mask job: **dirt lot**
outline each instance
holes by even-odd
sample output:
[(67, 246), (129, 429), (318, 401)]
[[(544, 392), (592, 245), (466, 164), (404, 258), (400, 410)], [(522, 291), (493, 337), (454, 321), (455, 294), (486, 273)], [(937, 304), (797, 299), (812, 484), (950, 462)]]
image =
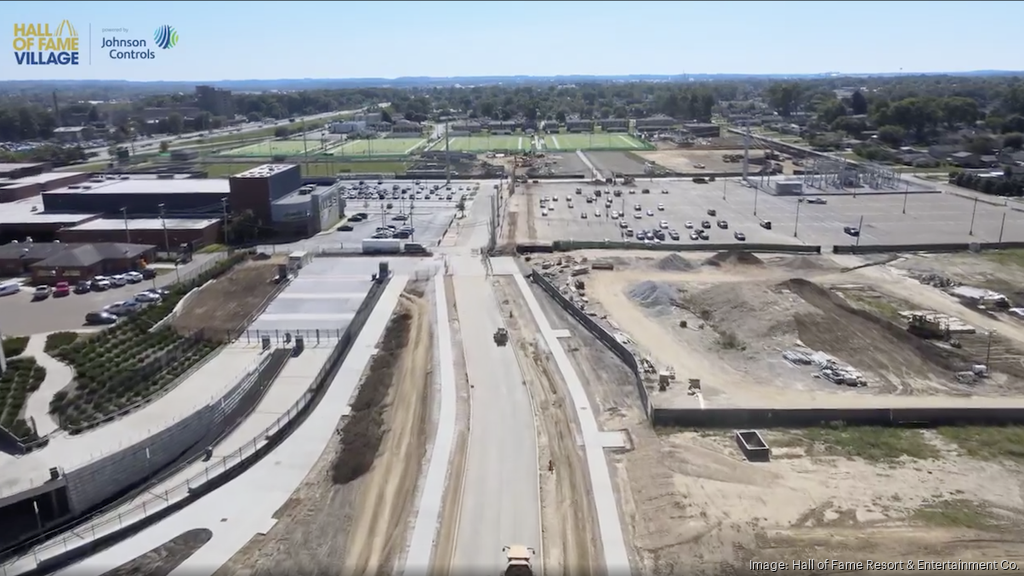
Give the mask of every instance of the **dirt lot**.
[(419, 288), (411, 286), (403, 295), (357, 395), (350, 416), (339, 422), (339, 442), (329, 445), (297, 491), (275, 515), (279, 521), (266, 536), (257, 536), (216, 572), (215, 576), (285, 573), (333, 573), (343, 568), (358, 575), (387, 572), (403, 550), (415, 489), (424, 456), (432, 343), (428, 304)]
[(645, 173), (645, 161), (638, 153), (618, 151), (587, 151), (585, 154), (593, 165), (606, 177), (610, 177), (613, 174), (623, 174), (640, 176)]
[[(722, 160), (723, 154), (743, 154), (743, 149), (731, 150), (714, 150), (674, 149), (639, 152), (636, 154), (645, 160), (654, 162), (676, 172), (697, 175), (703, 172), (742, 172), (742, 163), (727, 163)], [(705, 165), (704, 169), (695, 168), (697, 163)], [(761, 153), (753, 150), (752, 157)]]
[[(911, 430), (860, 428), (839, 428), (768, 432), (765, 436), (773, 451), (770, 463), (747, 463), (730, 433), (665, 430), (656, 435), (643, 418), (624, 367), (614, 369), (615, 357), (545, 296), (538, 296), (555, 328), (569, 328), (572, 338), (562, 340), (599, 410), (603, 429), (627, 428), (633, 441), (632, 451), (612, 455), (620, 507), (642, 574), (753, 574), (749, 563), (811, 558), (850, 561), (896, 561), (909, 559), (987, 561), (1008, 559), (1024, 567), (1024, 505), (1018, 480), (1024, 460), (1018, 446), (1024, 439), (1024, 428)], [(772, 346), (771, 335), (797, 333), (800, 315), (826, 315), (835, 332), (836, 315), (852, 314), (816, 285), (851, 276), (829, 259), (760, 257), (760, 265), (751, 258), (716, 258), (710, 266), (697, 257), (684, 272), (676, 259), (657, 266), (658, 260), (606, 255), (619, 269), (614, 273), (590, 272), (586, 293), (592, 303), (615, 291), (623, 297), (612, 305), (638, 307), (623, 293), (640, 280), (685, 274), (689, 279), (686, 293), (673, 295), (697, 309), (712, 309), (712, 319), (730, 325), (745, 317), (744, 337), (760, 334), (764, 341), (746, 344), (749, 351)], [(684, 352), (680, 341), (667, 338), (676, 364), (689, 366), (704, 356), (718, 356), (720, 349), (702, 348)], [(721, 356), (710, 363), (718, 373), (729, 372), (740, 378), (766, 368), (754, 363), (741, 371), (721, 365)], [(637, 322), (615, 313), (608, 318), (640, 344), (649, 342), (628, 329)], [(856, 279), (895, 284), (899, 277), (869, 270)], [(912, 288), (894, 284), (885, 295), (913, 293), (924, 287), (915, 282)], [(918, 355), (908, 370), (936, 370), (928, 360)], [(667, 331), (674, 319), (644, 325), (650, 332)], [(616, 274), (630, 274), (631, 282), (607, 283)], [(846, 570), (788, 570), (797, 573), (838, 573)], [(804, 276), (807, 286), (790, 279)], [(789, 281), (784, 290), (771, 287)], [(763, 377), (754, 383), (764, 389)], [(900, 354), (911, 354), (904, 345)]]
[(277, 265), (283, 263), (286, 257), (282, 255), (266, 260), (250, 261), (237, 266), (222, 277), (200, 289), (199, 293), (190, 300), (182, 312), (171, 324), (181, 333), (186, 333), (203, 328), (208, 339), (219, 340), (227, 339), (231, 331), (235, 330), (253, 314), (278, 287), (274, 280), (277, 275)]
[(136, 574), (152, 574), (156, 576), (167, 576), (212, 538), (212, 532), (207, 529), (194, 529), (180, 535), (140, 556), (117, 567), (103, 573), (102, 576), (130, 576)]
[(540, 488), (543, 535), (543, 572), (551, 574), (565, 574), (575, 571), (589, 575), (601, 547), (596, 532), (596, 513), (585, 491), (590, 484), (583, 453), (578, 445), (575, 419), (570, 417), (571, 407), (566, 405), (568, 394), (567, 389), (523, 298), (511, 277), (495, 278), (495, 290), (504, 314), (512, 312), (506, 323), (510, 334), (510, 345), (515, 346), (524, 377), (530, 389), (538, 419), (538, 456), (541, 462), (548, 460), (554, 462), (554, 472), (541, 472)]
[[(922, 284), (897, 268), (874, 266), (849, 271), (827, 256), (736, 256), (687, 253), (657, 260), (650, 256), (616, 258), (616, 271), (593, 271), (586, 280), (587, 307), (629, 338), (640, 355), (649, 357), (658, 369), (668, 366), (687, 370), (680, 378), (701, 377), (703, 394), (697, 399), (678, 387), (654, 395), (659, 405), (776, 405), (781, 402), (809, 403), (823, 399), (862, 404), (873, 396), (895, 394), (946, 398), (963, 395), (1020, 397), (1024, 391), (1024, 325), (1013, 318), (966, 307), (934, 287)], [(909, 334), (898, 311), (925, 310), (951, 315), (977, 328), (977, 334), (958, 336), (963, 348), (956, 349), (940, 341), (927, 341)], [(822, 352), (861, 374), (866, 387), (839, 386), (819, 377), (814, 366), (799, 366), (783, 358), (784, 351)], [(992, 377), (970, 383), (959, 383), (954, 375), (989, 357)], [(999, 278), (999, 265), (974, 256), (974, 266), (983, 266)], [(996, 328), (990, 354), (988, 331)], [(564, 272), (555, 281), (565, 283)]]

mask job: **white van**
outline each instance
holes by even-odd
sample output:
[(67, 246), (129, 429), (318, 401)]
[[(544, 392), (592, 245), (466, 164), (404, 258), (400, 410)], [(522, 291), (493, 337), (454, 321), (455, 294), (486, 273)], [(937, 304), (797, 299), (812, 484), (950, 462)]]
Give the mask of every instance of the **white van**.
[(9, 281), (7, 282), (0, 283), (0, 296), (5, 296), (13, 294), (19, 293), (21, 289), (21, 283), (14, 281)]

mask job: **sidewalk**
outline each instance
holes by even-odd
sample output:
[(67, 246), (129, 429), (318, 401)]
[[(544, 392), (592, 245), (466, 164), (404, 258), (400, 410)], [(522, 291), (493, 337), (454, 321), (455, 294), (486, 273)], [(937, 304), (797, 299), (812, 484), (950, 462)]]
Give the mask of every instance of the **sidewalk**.
[(47, 354), (44, 349), (48, 333), (32, 335), (23, 355), (34, 357), (37, 363), (46, 370), (46, 376), (39, 389), (30, 395), (26, 404), (25, 417), (34, 422), (37, 434), (42, 438), (59, 429), (58, 423), (49, 413), (49, 406), (54, 394), (69, 384), (73, 378), (73, 370), (67, 365)]

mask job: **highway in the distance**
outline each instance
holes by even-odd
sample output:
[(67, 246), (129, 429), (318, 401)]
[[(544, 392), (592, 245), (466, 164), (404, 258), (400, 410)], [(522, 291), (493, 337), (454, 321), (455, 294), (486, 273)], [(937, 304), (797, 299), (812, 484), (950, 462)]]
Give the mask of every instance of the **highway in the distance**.
[[(479, 257), (471, 249), (482, 249), (487, 241), (486, 222), (493, 187), (485, 186), (473, 204), (470, 217), (462, 222), (468, 236), (466, 244), (453, 249), (450, 254), (455, 294), (470, 390), (470, 428), (455, 548), (451, 567), (474, 574), (501, 574), (505, 564), (503, 546), (521, 544), (534, 548), (539, 555), (541, 542), (536, 435), (532, 403), (515, 355), (513, 342), (500, 348), (493, 341), (493, 334), (503, 323), (490, 280)], [(534, 558), (534, 568), (540, 566), (540, 558)]]

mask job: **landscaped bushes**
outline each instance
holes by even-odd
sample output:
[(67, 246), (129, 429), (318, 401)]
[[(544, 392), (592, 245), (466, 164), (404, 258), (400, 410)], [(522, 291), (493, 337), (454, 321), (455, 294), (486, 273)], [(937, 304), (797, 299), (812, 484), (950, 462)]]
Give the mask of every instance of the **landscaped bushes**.
[(951, 172), (949, 182), (962, 187), (988, 194), (1000, 196), (1019, 197), (1024, 196), (1024, 180), (1015, 179), (1006, 177), (1000, 178), (982, 177), (974, 174), (959, 172)]
[(62, 348), (71, 344), (78, 340), (79, 335), (77, 332), (63, 331), (61, 332), (55, 332), (48, 335), (44, 347), (44, 351), (51, 354)]
[(195, 278), (169, 287), (170, 293), (159, 302), (151, 305), (94, 337), (76, 339), (56, 347), (52, 354), (75, 369), (74, 386), (55, 394), (50, 404), (50, 413), (56, 416), (63, 429), (76, 433), (100, 424), (113, 415), (130, 411), (160, 393), (215, 349), (216, 345), (203, 340), (201, 334), (181, 336), (168, 327), (149, 332), (155, 324), (167, 317), (184, 295), (194, 288), (218, 277), (249, 257), (248, 252), (238, 252), (216, 264)]
[(73, 367), (76, 375), (72, 392), (60, 391), (51, 399), (50, 412), (57, 416), (62, 427), (71, 431), (88, 426), (135, 405), (159, 392), (214, 349), (214, 345), (192, 336), (180, 336), (170, 329), (148, 332), (148, 324), (137, 318), (133, 318), (93, 338), (78, 341), (57, 351), (55, 356)]
[(3, 353), (6, 358), (10, 358), (22, 354), (25, 350), (29, 341), (29, 336), (13, 336), (9, 337), (3, 337), (2, 344)]
[(38, 439), (24, 418), (22, 412), (29, 396), (39, 388), (45, 378), (45, 369), (37, 364), (35, 359), (31, 357), (8, 359), (7, 369), (0, 379), (0, 425), (16, 436), (23, 442), (33, 441)]

